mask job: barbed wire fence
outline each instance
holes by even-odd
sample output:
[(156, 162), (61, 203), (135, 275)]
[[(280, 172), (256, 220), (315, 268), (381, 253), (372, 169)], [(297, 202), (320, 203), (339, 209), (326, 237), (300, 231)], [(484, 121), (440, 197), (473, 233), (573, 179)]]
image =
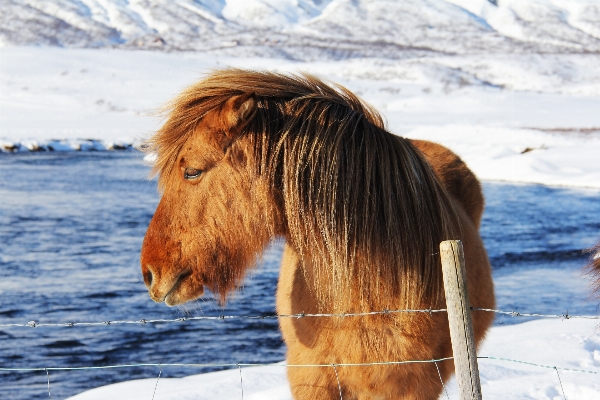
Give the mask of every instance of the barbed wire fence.
[[(129, 324), (178, 323), (202, 320), (223, 320), (242, 319), (257, 320), (287, 318), (295, 318), (293, 319), (320, 317), (336, 317), (340, 318), (407, 313), (434, 313), (447, 312), (447, 309), (406, 309), (402, 310), (385, 310), (368, 312), (348, 313), (319, 313), (275, 314), (253, 315), (234, 315), (200, 316), (183, 317), (172, 319), (149, 319), (127, 320), (88, 321), (76, 322), (55, 322), (45, 323), (32, 320), (26, 323), (6, 323), (0, 324), (0, 328), (5, 327), (28, 327), (32, 328), (43, 327), (64, 327), (87, 326), (106, 326), (124, 324)], [(572, 315), (567, 312), (559, 314), (526, 313), (513, 310), (509, 311), (493, 309), (470, 307), (471, 311), (475, 311), (492, 312), (498, 314), (514, 317), (565, 319), (600, 319), (600, 316), (586, 315)]]
[[(50, 371), (110, 370), (114, 369), (148, 367), (159, 367), (159, 372), (153, 394), (153, 400), (164, 368), (172, 367), (193, 368), (238, 368), (240, 375), (240, 393), (243, 400), (243, 385), (242, 368), (274, 366), (289, 368), (333, 368), (337, 380), (341, 399), (343, 400), (341, 386), (338, 375), (337, 368), (342, 367), (363, 367), (389, 365), (402, 365), (420, 363), (434, 363), (446, 397), (450, 399), (439, 370), (438, 363), (443, 361), (454, 360), (454, 356), (438, 359), (371, 362), (363, 363), (305, 364), (265, 363), (142, 363), (96, 366), (46, 367), (0, 367), (0, 371), (9, 372), (46, 372), (48, 395), (52, 399)], [(88, 326), (105, 327), (128, 324), (177, 324), (208, 320), (220, 320), (224, 321), (237, 319), (256, 320), (287, 318), (299, 319), (304, 318), (350, 318), (380, 315), (390, 315), (406, 313), (445, 313), (448, 309), (405, 309), (403, 310), (385, 310), (368, 312), (346, 313), (309, 313), (287, 314), (241, 315), (196, 316), (171, 319), (149, 319), (127, 320), (52, 322), (39, 322), (32, 320), (26, 323), (6, 323), (0, 324), (0, 328), (71, 328)], [(488, 312), (518, 318), (546, 318), (567, 320), (574, 319), (600, 320), (600, 316), (588, 315), (571, 315), (567, 312), (559, 314), (548, 314), (470, 307), (472, 312)], [(598, 371), (562, 367), (558, 366), (541, 364), (507, 358), (490, 356), (477, 356), (479, 360), (483, 359), (508, 362), (555, 370), (564, 398), (567, 399), (558, 370), (599, 375)]]

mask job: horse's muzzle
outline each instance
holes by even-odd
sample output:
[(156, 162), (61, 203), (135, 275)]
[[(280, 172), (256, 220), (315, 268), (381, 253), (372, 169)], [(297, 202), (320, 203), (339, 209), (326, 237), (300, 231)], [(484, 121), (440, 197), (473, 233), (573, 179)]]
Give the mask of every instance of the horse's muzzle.
[[(157, 273), (156, 268), (151, 265), (142, 265), (142, 273), (144, 278), (144, 282), (148, 288), (149, 295), (153, 301), (160, 303), (164, 301), (167, 306), (173, 306), (181, 304), (198, 297), (203, 294), (203, 289), (202, 285), (195, 285), (191, 283), (192, 272), (189, 270), (182, 270), (179, 274), (175, 275), (159, 277)], [(193, 286), (195, 290), (191, 290)]]

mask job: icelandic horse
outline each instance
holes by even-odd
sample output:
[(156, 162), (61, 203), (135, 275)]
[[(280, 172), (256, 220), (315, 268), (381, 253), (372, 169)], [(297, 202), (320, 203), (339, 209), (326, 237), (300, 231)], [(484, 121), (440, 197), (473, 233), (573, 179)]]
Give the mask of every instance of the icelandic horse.
[[(274, 238), (286, 239), (276, 297), (277, 314), (352, 313), (406, 309), (445, 309), (439, 250), (440, 241), (451, 239), (463, 240), (470, 300), (475, 307), (494, 308), (494, 293), (489, 260), (478, 232), (484, 204), (480, 183), (460, 158), (445, 147), (428, 141), (410, 140), (388, 133), (378, 112), (342, 86), (327, 84), (312, 76), (229, 69), (214, 72), (186, 89), (167, 106), (168, 117), (161, 128), (148, 142), (148, 151), (156, 155), (155, 168), (162, 197), (148, 228), (141, 253), (142, 276), (152, 299), (172, 307), (199, 298), (207, 287), (223, 301), (242, 283), (245, 272), (254, 266), (261, 253)], [(359, 366), (338, 365), (439, 359), (453, 356), (446, 313), (392, 312), (365, 316), (278, 318), (287, 350), (287, 374), (294, 399), (381, 399), (437, 399), (454, 369), (453, 361)], [(475, 341), (479, 344), (493, 321), (492, 313), (473, 312)], [(314, 363), (323, 367), (293, 367)]]

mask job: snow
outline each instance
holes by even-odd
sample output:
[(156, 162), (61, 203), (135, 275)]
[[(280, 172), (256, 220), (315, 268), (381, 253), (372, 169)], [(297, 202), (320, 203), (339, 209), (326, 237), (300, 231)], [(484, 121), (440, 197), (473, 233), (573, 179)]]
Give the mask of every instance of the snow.
[(76, 47), (158, 48), (172, 50), (195, 50), (251, 56), (270, 54), (305, 60), (323, 57), (333, 59), (350, 56), (377, 55), (397, 59), (403, 58), (408, 52), (431, 52), (468, 54), (507, 53), (549, 53), (598, 52), (600, 48), (600, 33), (597, 22), (600, 17), (598, 2), (587, 0), (504, 0), (500, 1), (476, 0), (223, 0), (186, 0), (151, 2), (147, 0), (6, 0), (0, 7), (0, 45), (46, 45)]
[[(175, 399), (180, 400), (192, 399), (199, 400), (208, 399), (213, 400), (222, 399), (227, 400), (241, 398), (240, 373), (238, 369), (194, 375), (182, 378), (167, 378), (159, 379), (159, 384), (156, 388), (155, 399)], [(246, 367), (242, 369), (242, 382), (244, 393), (244, 399), (269, 400), (278, 400), (291, 399), (291, 394), (287, 382), (284, 364), (280, 363), (280, 365), (259, 367)], [(124, 382), (93, 389), (70, 398), (72, 400), (103, 400), (109, 398), (126, 398), (131, 400), (152, 398), (157, 379), (151, 378)]]
[(486, 21), (492, 29), (505, 36), (519, 40), (531, 40), (539, 42), (576, 48), (585, 48), (586, 37), (592, 40), (600, 38), (600, 31), (597, 22), (600, 17), (600, 8), (597, 2), (590, 0), (573, 1), (561, 0), (541, 1), (501, 0), (495, 6), (486, 0), (447, 0), (461, 7)]
[(5, 151), (119, 149), (135, 146), (157, 129), (161, 121), (157, 111), (170, 98), (212, 69), (230, 66), (293, 73), (305, 71), (344, 85), (375, 106), (387, 118), (391, 132), (408, 137), (435, 141), (446, 145), (462, 157), (481, 179), (600, 188), (600, 87), (599, 55), (526, 55), (473, 57), (461, 56), (409, 57), (400, 61), (373, 58), (307, 62), (253, 57), (205, 56), (201, 53), (172, 53), (107, 49), (69, 49), (21, 47), (0, 48), (0, 149)]
[(253, 1), (243, 0), (228, 0), (222, 11), (223, 17), (231, 21), (258, 26), (283, 27), (309, 20), (319, 15), (328, 1), (319, 2), (290, 0), (257, 0)]
[(529, 183), (533, 182), (557, 186), (600, 187), (600, 165), (598, 161), (600, 138), (590, 139), (575, 139), (567, 135), (553, 135), (537, 130), (495, 128), (482, 126), (450, 125), (436, 129), (427, 127), (418, 128), (408, 133), (410, 137), (443, 143), (460, 155), (480, 179)]
[[(515, 325), (493, 327), (478, 352), (479, 357), (493, 357), (527, 362), (546, 366), (537, 366), (503, 360), (480, 358), (479, 365), (483, 399), (563, 399), (563, 392), (568, 399), (593, 400), (600, 397), (600, 338), (596, 320), (569, 319), (565, 320), (538, 320)], [(241, 398), (243, 386), (243, 399), (287, 400), (292, 398), (287, 385), (284, 363), (275, 365), (252, 367), (243, 367), (241, 371), (242, 379), (240, 384), (240, 370), (234, 369), (179, 378), (160, 378), (157, 385), (157, 377), (124, 382), (93, 389), (70, 398), (70, 400), (101, 400), (109, 398), (125, 398), (132, 400), (151, 398), (156, 387), (155, 400), (177, 399), (214, 400), (227, 400)], [(454, 378), (445, 386), (449, 399), (458, 399), (458, 389)], [(591, 371), (596, 373), (568, 371), (560, 368)], [(165, 367), (162, 373), (167, 373), (169, 367)], [(552, 368), (558, 367), (558, 372)]]

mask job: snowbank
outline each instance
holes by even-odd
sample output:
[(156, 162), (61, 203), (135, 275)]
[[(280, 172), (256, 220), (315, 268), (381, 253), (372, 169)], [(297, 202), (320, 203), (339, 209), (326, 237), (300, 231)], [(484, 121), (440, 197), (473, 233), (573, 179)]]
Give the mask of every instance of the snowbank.
[[(598, 321), (569, 319), (571, 320), (538, 320), (515, 325), (493, 327), (478, 354), (482, 357), (513, 359), (547, 366), (543, 367), (502, 360), (481, 358), (479, 362), (483, 396), (486, 400), (499, 399), (563, 399), (563, 392), (568, 399), (593, 400), (600, 398), (600, 337), (597, 325)], [(93, 389), (70, 398), (70, 400), (103, 400), (108, 398), (151, 399), (156, 386), (155, 400), (183, 400), (187, 399), (204, 400), (228, 400), (240, 398), (243, 386), (243, 399), (270, 400), (291, 400), (283, 363), (273, 366), (242, 368), (240, 384), (240, 371), (236, 369), (179, 378), (160, 378), (157, 385), (157, 377), (120, 383)], [(454, 379), (445, 387), (450, 399), (458, 399), (458, 390)], [(561, 368), (591, 371), (595, 373), (569, 371)], [(168, 369), (164, 368), (163, 374), (168, 376)], [(556, 366), (558, 370), (548, 368)]]
[(442, 127), (421, 127), (407, 133), (408, 137), (442, 143), (460, 155), (480, 179), (487, 180), (534, 183), (558, 186), (591, 187), (600, 188), (600, 135), (588, 135), (578, 132), (546, 132), (538, 130), (494, 128), (482, 126), (449, 125)]
[(115, 50), (77, 50), (42, 48), (0, 48), (2, 73), (0, 77), (0, 151), (60, 151), (129, 149), (153, 133), (161, 123), (155, 111), (165, 102), (211, 69), (230, 66), (296, 73), (306, 71), (345, 85), (371, 103), (387, 118), (392, 132), (409, 137), (436, 141), (450, 147), (464, 159), (480, 178), (485, 179), (600, 188), (600, 83), (599, 56), (548, 57), (542, 60), (534, 56), (503, 59), (499, 57), (440, 57), (407, 59), (400, 62), (377, 59), (307, 62), (278, 61), (265, 58), (206, 57), (195, 53), (161, 53)]

